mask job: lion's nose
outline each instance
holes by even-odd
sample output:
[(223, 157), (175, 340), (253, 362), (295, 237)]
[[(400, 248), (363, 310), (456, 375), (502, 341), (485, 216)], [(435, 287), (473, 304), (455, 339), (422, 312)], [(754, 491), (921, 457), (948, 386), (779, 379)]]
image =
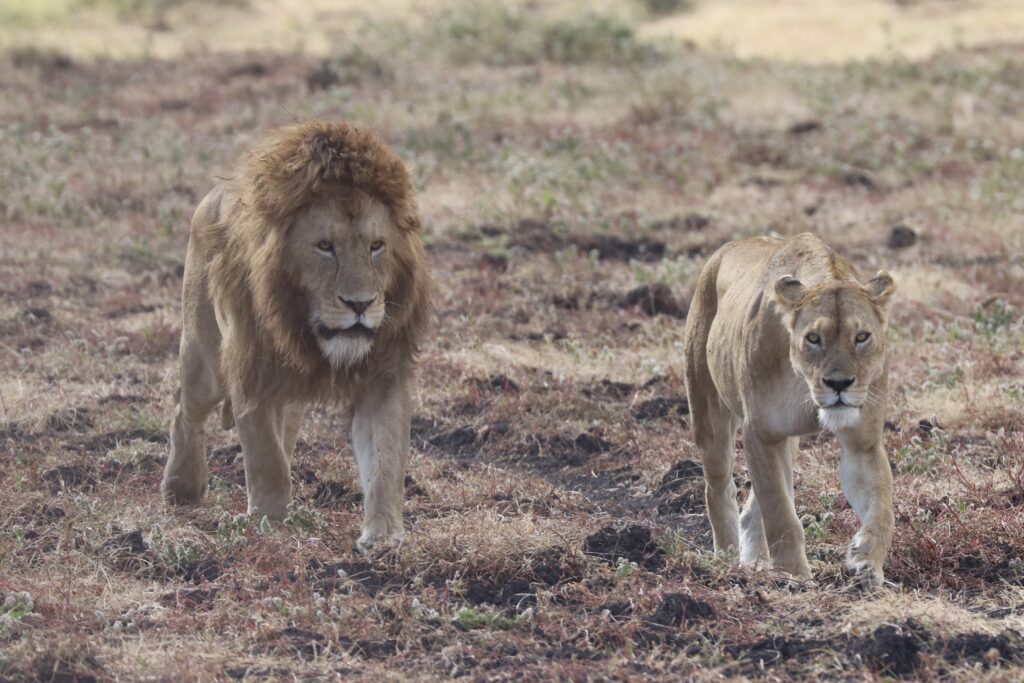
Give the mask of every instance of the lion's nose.
[(823, 378), (823, 383), (830, 388), (834, 390), (837, 394), (840, 393), (854, 384), (856, 378), (847, 378), (837, 379)]
[(351, 300), (339, 297), (344, 304), (348, 305), (358, 316), (365, 312), (374, 301), (375, 301), (376, 297), (365, 300)]

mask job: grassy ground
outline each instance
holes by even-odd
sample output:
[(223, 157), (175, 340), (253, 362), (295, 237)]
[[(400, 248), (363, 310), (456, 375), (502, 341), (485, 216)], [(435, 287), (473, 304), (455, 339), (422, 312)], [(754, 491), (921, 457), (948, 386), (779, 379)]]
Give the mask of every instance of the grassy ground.
[[(171, 60), (94, 60), (22, 47), (0, 56), (0, 407), (0, 678), (8, 680), (442, 678), (664, 679), (944, 677), (950, 680), (1019, 680), (1024, 673), (1024, 259), (1024, 47), (1010, 45), (942, 53), (920, 63), (896, 60), (816, 67), (718, 57), (637, 37), (632, 19), (464, 6), (409, 22), (375, 17), (321, 58), (286, 52), (183, 54)], [(335, 410), (316, 410), (306, 419), (293, 474), (298, 502), (286, 528), (269, 528), (246, 518), (241, 458), (233, 435), (210, 427), (211, 495), (198, 510), (166, 510), (157, 495), (175, 378), (182, 266), (191, 209), (217, 176), (269, 127), (308, 117), (340, 117), (373, 127), (407, 160), (417, 181), (438, 290), (436, 336), (423, 355), (406, 510), (409, 539), (397, 552), (366, 558), (354, 552), (361, 507), (350, 446)], [(888, 267), (900, 280), (893, 316), (892, 403), (886, 441), (896, 475), (897, 533), (886, 571), (894, 586), (872, 597), (851, 590), (840, 561), (856, 521), (838, 486), (836, 441), (828, 435), (805, 439), (795, 481), (817, 587), (797, 588), (766, 572), (741, 570), (711, 557), (697, 455), (687, 426), (679, 344), (686, 306), (698, 268), (716, 246), (741, 235), (816, 231), (867, 272)]]

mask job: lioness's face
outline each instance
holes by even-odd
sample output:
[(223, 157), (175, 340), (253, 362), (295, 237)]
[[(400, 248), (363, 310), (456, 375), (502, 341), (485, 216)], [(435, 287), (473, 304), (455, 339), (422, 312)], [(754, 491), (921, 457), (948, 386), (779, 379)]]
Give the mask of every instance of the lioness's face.
[[(829, 289), (791, 299), (792, 306), (787, 317), (790, 324), (790, 358), (794, 369), (806, 380), (822, 426), (833, 431), (854, 426), (859, 422), (865, 407), (879, 398), (871, 394), (871, 386), (885, 370), (885, 302), (892, 289), (892, 279), (886, 274), (880, 274), (884, 281), (873, 280), (866, 289), (856, 285)], [(783, 296), (787, 287), (793, 289), (799, 282), (779, 283)]]
[(289, 234), (289, 249), (291, 262), (308, 297), (309, 323), (325, 356), (334, 367), (345, 367), (359, 362), (370, 352), (376, 334), (387, 319), (387, 303), (385, 297), (394, 267), (389, 245), (397, 236), (397, 230), (387, 209), (374, 199), (358, 202), (358, 211), (337, 202), (314, 205), (297, 219)]

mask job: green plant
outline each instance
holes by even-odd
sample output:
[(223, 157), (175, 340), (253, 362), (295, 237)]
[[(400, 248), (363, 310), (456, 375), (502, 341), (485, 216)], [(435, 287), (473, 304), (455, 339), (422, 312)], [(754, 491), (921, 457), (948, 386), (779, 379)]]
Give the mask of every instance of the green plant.
[(452, 618), (452, 623), (466, 630), (492, 629), (503, 630), (508, 630), (516, 624), (516, 620), (494, 612), (481, 610), (471, 607), (463, 607)]
[(994, 300), (977, 306), (972, 315), (976, 333), (982, 336), (991, 338), (1010, 326), (1016, 318), (1016, 310), (1001, 299)]

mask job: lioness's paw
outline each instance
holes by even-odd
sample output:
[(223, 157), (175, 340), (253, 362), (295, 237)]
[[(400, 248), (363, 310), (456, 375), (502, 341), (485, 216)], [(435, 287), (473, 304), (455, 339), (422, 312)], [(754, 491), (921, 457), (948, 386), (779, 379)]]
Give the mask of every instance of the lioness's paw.
[(162, 483), (161, 488), (162, 496), (165, 502), (170, 505), (195, 505), (201, 502), (207, 492), (207, 485), (204, 483), (188, 483), (179, 478), (172, 480), (165, 479)]
[(356, 548), (358, 552), (365, 554), (372, 550), (377, 551), (384, 551), (399, 546), (404, 539), (404, 532), (400, 531), (391, 533), (383, 533), (364, 530), (356, 543)]

